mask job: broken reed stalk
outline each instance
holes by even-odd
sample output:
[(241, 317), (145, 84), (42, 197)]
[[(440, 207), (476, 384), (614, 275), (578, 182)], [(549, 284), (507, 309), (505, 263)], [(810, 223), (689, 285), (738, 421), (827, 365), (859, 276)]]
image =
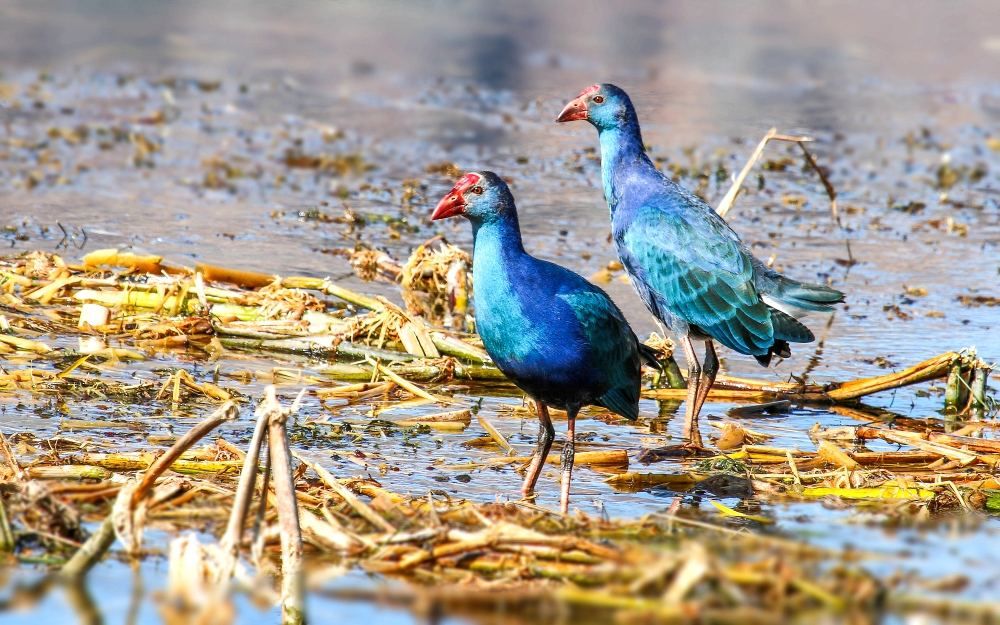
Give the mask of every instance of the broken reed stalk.
[(90, 536), (86, 542), (79, 548), (61, 570), (59, 576), (67, 580), (76, 580), (81, 578), (99, 561), (114, 542), (116, 536), (110, 513), (102, 523), (96, 532)]
[[(314, 357), (338, 357), (363, 359), (369, 357), (391, 362), (401, 362), (420, 361), (414, 355), (389, 349), (370, 347), (344, 340), (332, 335), (280, 336), (247, 328), (236, 329), (216, 324), (215, 328), (223, 345), (228, 348), (298, 354)], [(459, 339), (440, 332), (430, 332), (431, 341), (441, 355), (450, 356), (482, 365), (491, 362), (482, 350)]]
[(248, 512), (255, 490), (259, 464), (259, 459), (263, 441), (268, 433), (268, 415), (262, 412), (258, 416), (254, 432), (244, 460), (230, 516), (225, 533), (221, 541), (221, 548), (227, 559), (225, 566), (226, 570), (223, 574), (228, 577), (232, 570), (241, 544)]
[(297, 459), (315, 472), (325, 484), (329, 487), (363, 518), (370, 524), (388, 534), (395, 534), (398, 530), (383, 517), (376, 512), (342, 484), (331, 474), (320, 465), (304, 460), (299, 454), (292, 452)]
[(724, 218), (731, 208), (747, 176), (761, 156), (767, 144), (777, 133), (777, 129), (773, 127), (767, 131), (740, 172), (734, 180), (726, 194), (722, 199), (716, 209), (717, 213)]
[(132, 494), (131, 503), (133, 507), (146, 497), (158, 478), (185, 452), (204, 437), (225, 422), (233, 420), (238, 416), (238, 405), (232, 401), (227, 401), (208, 417), (193, 427), (179, 439), (147, 469), (138, 485)]
[(962, 354), (955, 352), (947, 352), (907, 368), (895, 373), (839, 383), (825, 393), (831, 400), (853, 400), (873, 393), (896, 388), (943, 377), (948, 368), (957, 362), (961, 362), (963, 358)]
[(281, 286), (288, 288), (295, 288), (316, 290), (338, 298), (359, 307), (375, 311), (384, 308), (377, 298), (357, 293), (336, 284), (327, 279), (293, 276), (282, 279)]
[[(995, 466), (1000, 460), (995, 454), (1000, 453), (1000, 443), (991, 440), (945, 434), (909, 432), (876, 427), (858, 427), (856, 431), (857, 438), (861, 440), (876, 438), (880, 438), (888, 442), (906, 445), (953, 460), (963, 466), (979, 461)], [(972, 451), (986, 453), (991, 455), (978, 455)], [(962, 449), (951, 445), (961, 445)]]
[(258, 409), (259, 418), (267, 418), (269, 439), (269, 451), (280, 533), (282, 568), (282, 584), (281, 601), (283, 625), (299, 625), (305, 622), (305, 591), (302, 564), (303, 545), (296, 498), (296, 493), (291, 463), (291, 453), (287, 435), (286, 422), (292, 410), (283, 407), (277, 400), (274, 385), (269, 385), (265, 391), (265, 397)]
[(9, 444), (5, 435), (0, 431), (0, 450), (4, 455), (13, 477), (19, 481), (25, 481), (27, 476), (25, 472), (20, 466)]
[[(477, 415), (477, 419), (480, 424), (494, 442), (501, 447), (508, 456), (512, 455), (516, 452), (513, 447), (502, 433), (498, 431), (489, 419), (480, 411)], [(536, 411), (538, 409), (536, 404)]]
[[(436, 380), (445, 380), (451, 378), (485, 382), (510, 383), (500, 370), (494, 367), (475, 365), (466, 365), (452, 361), (454, 368), (430, 362), (417, 360), (412, 362), (400, 363), (393, 366), (392, 371), (397, 374), (411, 381), (428, 382)], [(328, 378), (346, 381), (368, 381), (372, 379), (373, 368), (353, 364), (339, 363), (331, 363), (317, 371)]]
[(981, 362), (975, 368), (973, 372), (971, 388), (971, 403), (970, 407), (977, 418), (982, 419), (985, 415), (985, 411), (987, 407), (986, 396), (987, 379), (992, 369)]
[(29, 467), (28, 476), (32, 479), (57, 480), (83, 480), (87, 479), (104, 480), (113, 477), (113, 472), (104, 467), (83, 464), (79, 465), (41, 465)]
[[(577, 451), (574, 460), (575, 466), (598, 466), (627, 468), (629, 464), (628, 452), (621, 449), (615, 450), (585, 451)], [(532, 460), (532, 456), (513, 456), (509, 455), (490, 458), (484, 463), (488, 466), (496, 466), (510, 464), (527, 464)], [(546, 458), (546, 464), (561, 464), (561, 457), (557, 454), (552, 454)]]
[[(307, 336), (288, 338), (258, 338), (246, 336), (251, 331), (240, 331), (245, 336), (221, 335), (219, 340), (225, 348), (301, 355), (313, 358), (333, 358), (340, 357), (361, 360), (368, 358), (397, 364), (401, 375), (412, 380), (426, 381), (445, 377), (448, 373), (444, 367), (434, 364), (434, 360), (421, 359), (399, 351), (364, 346), (346, 341), (337, 342), (336, 337), (328, 336)], [(456, 377), (477, 380), (502, 382), (507, 380), (498, 368), (481, 364), (469, 364), (454, 361), (454, 373)], [(463, 341), (440, 334), (446, 340), (438, 341), (438, 333), (432, 331), (431, 335), (442, 354), (481, 363), (487, 360), (478, 356), (478, 349), (470, 345), (464, 352), (454, 345)], [(372, 369), (344, 363), (331, 363), (324, 371), (331, 377), (340, 380), (370, 380)], [(222, 332), (230, 331), (217, 328)]]
[[(263, 559), (263, 552), (265, 540), (265, 520), (269, 496), (261, 496), (259, 499), (253, 522), (252, 532), (251, 555), (258, 569)], [(259, 478), (260, 488), (261, 493), (268, 494), (268, 486), (271, 480), (271, 456), (269, 454), (265, 456), (263, 469)]]
[[(840, 221), (839, 211), (836, 198), (837, 196), (836, 191), (823, 169), (819, 165), (814, 156), (806, 146), (806, 141), (795, 141), (802, 152), (807, 163), (818, 176), (829, 198), (831, 211), (832, 216), (838, 225), (842, 225)], [(850, 253), (850, 249), (848, 245), (848, 253)]]
[(674, 389), (686, 389), (686, 382), (677, 362), (672, 355), (664, 361), (661, 361), (662, 370), (658, 374), (666, 379), (667, 387)]
[(380, 374), (393, 382), (401, 388), (414, 395), (433, 402), (444, 403), (453, 403), (456, 401), (450, 397), (438, 396), (434, 395), (423, 389), (406, 379), (383, 366), (377, 361), (369, 357), (366, 360), (372, 368)]
[(733, 182), (726, 194), (718, 204), (716, 211), (721, 217), (725, 217), (732, 207), (739, 192), (748, 174), (761, 157), (768, 143), (773, 140), (791, 142), (797, 144), (802, 152), (807, 164), (818, 176), (829, 198), (832, 217), (839, 225), (840, 221), (835, 189), (826, 174), (819, 165), (812, 153), (806, 148), (805, 144), (815, 139), (807, 136), (799, 136), (785, 135), (778, 133), (776, 128), (772, 127), (765, 134)]
[[(199, 440), (224, 422), (235, 419), (238, 414), (238, 409), (236, 403), (228, 400), (207, 418), (195, 426), (173, 444), (170, 449), (147, 469), (142, 479), (131, 493), (129, 504), (132, 509), (149, 493), (156, 481), (179, 457)], [(78, 579), (87, 573), (103, 556), (115, 541), (116, 535), (112, 513), (109, 513), (97, 531), (85, 542), (62, 568), (59, 574), (61, 578), (69, 580)], [(127, 496), (129, 489), (122, 488), (118, 496)]]
[[(874, 393), (946, 377), (955, 365), (965, 368), (973, 365), (964, 364), (968, 356), (955, 352), (947, 352), (897, 372), (866, 378), (822, 385), (790, 382), (771, 382), (720, 375), (709, 394), (709, 399), (726, 400), (763, 401), (781, 398), (792, 399), (803, 402), (833, 403), (853, 401)], [(660, 388), (643, 390), (643, 396), (655, 399), (674, 399), (683, 400), (685, 391), (681, 389)]]
[(4, 500), (0, 498), (0, 553), (13, 553), (16, 545), (16, 540), (8, 516)]
[(966, 399), (962, 367), (960, 362), (955, 362), (951, 367), (948, 373), (944, 401), (944, 406), (947, 413), (959, 413), (965, 404), (963, 400)]
[(416, 360), (414, 356), (401, 352), (372, 347), (368, 347), (341, 340), (331, 335), (319, 335), (276, 339), (227, 336), (221, 336), (220, 340), (223, 346), (230, 348), (297, 354), (315, 357), (373, 358), (389, 362), (406, 362)]

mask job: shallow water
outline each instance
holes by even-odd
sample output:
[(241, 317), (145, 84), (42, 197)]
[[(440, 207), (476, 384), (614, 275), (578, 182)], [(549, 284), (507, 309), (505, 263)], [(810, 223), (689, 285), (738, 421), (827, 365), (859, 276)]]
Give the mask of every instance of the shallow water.
[[(551, 122), (565, 101), (594, 80), (617, 82), (631, 92), (654, 154), (715, 203), (768, 127), (817, 137), (812, 149), (836, 186), (844, 228), (833, 223), (822, 187), (790, 145), (768, 148), (773, 171), (756, 168), (728, 220), (760, 254), (797, 279), (827, 281), (848, 293), (848, 304), (831, 319), (811, 320), (824, 349), (811, 378), (824, 381), (881, 373), (948, 350), (974, 345), (988, 362), (1000, 358), (996, 308), (964, 306), (958, 296), (998, 294), (1000, 216), (1000, 131), (1000, 6), (989, 1), (916, 7), (908, 3), (635, 3), (623, 8), (606, 3), (302, 4), (278, 9), (267, 3), (72, 3), (21, 1), (0, 8), (0, 225), (13, 250), (56, 249), (70, 259), (99, 247), (132, 247), (186, 264), (203, 261), (273, 273), (332, 276), (360, 290), (397, 296), (394, 285), (358, 282), (343, 258), (323, 252), (365, 241), (401, 258), (436, 232), (466, 247), (471, 236), (465, 223), (428, 224), (425, 216), (452, 181), (427, 165), (453, 161), (462, 169), (494, 169), (512, 180), (528, 249), (591, 276), (613, 259), (590, 126)], [(828, 545), (857, 544), (893, 555), (874, 566), (942, 575), (955, 570), (978, 571), (964, 595), (987, 599), (1000, 585), (996, 517), (971, 526), (961, 520), (921, 529), (888, 530), (873, 519), (860, 526), (858, 511), (800, 504), (762, 506), (780, 532)], [(512, 468), (469, 471), (471, 483), (454, 479), (466, 471), (447, 468), (491, 456), (461, 444), (481, 432), (475, 423), (463, 434), (366, 434), (357, 444), (369, 457), (399, 469), (375, 476), (389, 488), (417, 494), (433, 489), (482, 500), (515, 495), (518, 479)], [(673, 406), (645, 400), (636, 426), (583, 418), (577, 429), (583, 441), (636, 451), (679, 434)], [(577, 470), (575, 507), (635, 517), (670, 505), (675, 492), (613, 493), (594, 471)], [(378, 406), (367, 404), (327, 412), (313, 402), (301, 416), (309, 453), (336, 474), (358, 474), (358, 465), (331, 454), (341, 441), (324, 438), (316, 419), (367, 421)], [(775, 435), (775, 445), (812, 449), (808, 427), (858, 423), (815, 407), (796, 407), (781, 418), (753, 419), (751, 428)], [(24, 398), (1, 398), (5, 431), (58, 432), (59, 422)], [(942, 397), (906, 390), (870, 397), (869, 405), (908, 416), (935, 417)], [(482, 409), (525, 452), (534, 441), (535, 425), (500, 409), (521, 404), (518, 398), (488, 397)], [(729, 353), (722, 356), (727, 372), (782, 379), (802, 373), (814, 351), (808, 345), (770, 371)], [(288, 150), (359, 156), (371, 169), (346, 163), (343, 176), (284, 166)], [(616, 277), (606, 287), (642, 335), (656, 328), (629, 285)], [(145, 431), (115, 441), (127, 447), (144, 447), (146, 434), (182, 430), (194, 419), (178, 419), (157, 406)], [(364, 228), (312, 219), (307, 210), (338, 216), (347, 208), (367, 218)], [(102, 596), (98, 606), (109, 621), (125, 614), (128, 598)], [(107, 418), (101, 403), (73, 402), (74, 418)], [(23, 620), (64, 613), (67, 605), (51, 598)], [(274, 361), (235, 358), (227, 366), (267, 371)], [(400, 207), (405, 178), (423, 185), (409, 207)], [(131, 579), (131, 572), (112, 562), (99, 569), (108, 580)], [(555, 503), (554, 471), (543, 477), (541, 504)], [(942, 162), (960, 175), (949, 189), (937, 184)], [(707, 405), (706, 432), (732, 405)], [(139, 133), (160, 149), (145, 155), (128, 133)], [(59, 134), (83, 124), (88, 136), (75, 143)], [(140, 374), (156, 380), (155, 368), (178, 364), (163, 356)], [(666, 434), (651, 433), (649, 420), (666, 418)], [(243, 423), (226, 434), (234, 443), (247, 433)], [(155, 610), (145, 608), (138, 621), (155, 621)], [(271, 620), (249, 609), (245, 622)], [(259, 383), (236, 387), (256, 397)]]

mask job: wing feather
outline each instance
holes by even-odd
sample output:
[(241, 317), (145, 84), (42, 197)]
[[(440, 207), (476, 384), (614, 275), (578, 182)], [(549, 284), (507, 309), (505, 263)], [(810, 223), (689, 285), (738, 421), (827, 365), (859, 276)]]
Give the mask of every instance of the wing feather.
[(775, 335), (770, 309), (761, 299), (754, 284), (754, 273), (751, 256), (742, 246), (737, 235), (707, 205), (693, 206), (696, 197), (656, 195), (647, 198), (640, 209), (635, 211), (625, 230), (616, 234), (622, 259), (634, 279), (642, 281), (642, 291), (653, 308), (663, 309), (734, 350), (749, 355), (765, 355), (774, 343)]
[(607, 408), (633, 421), (638, 417), (638, 405), (641, 377), (641, 357), (638, 339), (621, 312), (606, 293), (580, 278), (580, 283), (574, 284), (572, 289), (558, 296), (568, 303), (578, 321), (583, 340), (590, 352), (589, 362), (600, 369), (603, 389), (597, 400)]

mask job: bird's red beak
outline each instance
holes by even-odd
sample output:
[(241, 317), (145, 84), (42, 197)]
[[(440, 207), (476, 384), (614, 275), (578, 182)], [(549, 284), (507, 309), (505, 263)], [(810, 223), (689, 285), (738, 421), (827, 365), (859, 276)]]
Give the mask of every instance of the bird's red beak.
[(454, 189), (443, 197), (437, 205), (431, 217), (432, 221), (438, 220), (458, 215), (463, 213), (466, 205), (465, 200), (461, 192)]
[(470, 188), (479, 182), (480, 178), (479, 174), (468, 173), (458, 180), (452, 189), (440, 200), (432, 214), (431, 219), (433, 221), (455, 216), (465, 212), (466, 202), (463, 193)]
[(590, 96), (599, 91), (600, 85), (593, 85), (583, 91), (574, 99), (567, 104), (556, 119), (557, 122), (565, 122), (581, 120), (586, 120), (589, 114), (587, 102)]
[(588, 116), (587, 104), (585, 98), (576, 98), (568, 103), (556, 119), (557, 122), (566, 122), (580, 120), (586, 120)]

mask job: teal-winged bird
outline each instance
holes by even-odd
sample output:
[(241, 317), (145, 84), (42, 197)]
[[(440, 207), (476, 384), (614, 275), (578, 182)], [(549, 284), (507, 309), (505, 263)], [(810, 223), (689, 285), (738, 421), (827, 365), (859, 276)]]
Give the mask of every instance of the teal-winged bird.
[[(719, 363), (714, 345), (716, 341), (741, 354), (753, 356), (762, 366), (769, 366), (772, 356), (789, 357), (789, 343), (812, 343), (815, 335), (795, 317), (802, 311), (830, 311), (833, 305), (843, 301), (843, 293), (823, 285), (800, 282), (782, 276), (755, 258), (733, 229), (707, 203), (657, 170), (645, 151), (637, 115), (628, 94), (612, 84), (594, 84), (568, 103), (558, 117), (558, 123), (585, 119), (599, 131), (602, 185), (611, 216), (611, 231), (620, 259), (636, 290), (651, 313), (678, 336), (688, 363), (688, 387), (683, 434), (692, 448), (703, 446), (697, 419), (718, 371)], [(702, 365), (691, 340), (705, 341), (705, 357)]]

